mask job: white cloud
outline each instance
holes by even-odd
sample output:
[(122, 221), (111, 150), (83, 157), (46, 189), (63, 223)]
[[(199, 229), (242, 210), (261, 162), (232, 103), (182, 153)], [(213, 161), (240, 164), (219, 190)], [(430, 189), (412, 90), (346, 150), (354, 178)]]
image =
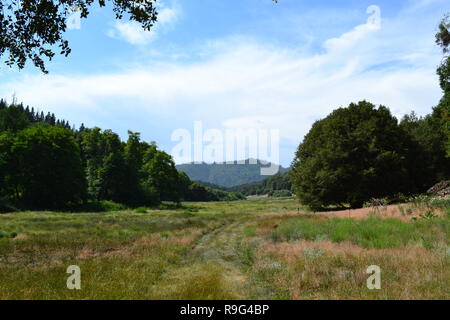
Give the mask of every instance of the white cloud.
[(367, 13), (372, 15), (368, 19), (366, 24), (363, 24), (356, 27), (351, 31), (344, 34), (337, 38), (328, 39), (325, 43), (324, 46), (329, 54), (335, 52), (347, 51), (351, 49), (353, 45), (354, 45), (368, 37), (369, 34), (380, 29), (381, 27), (381, 9), (377, 6), (371, 6), (367, 9)]
[(166, 25), (175, 23), (179, 16), (180, 12), (179, 13), (180, 7), (174, 3), (172, 7), (168, 7), (162, 6), (158, 13), (158, 23), (161, 24)]
[(143, 30), (140, 24), (135, 22), (128, 22), (116, 21), (115, 24), (114, 29), (110, 29), (107, 33), (109, 37), (120, 39), (125, 41), (133, 45), (144, 45), (149, 43), (156, 38), (156, 34), (154, 30), (147, 31)]
[(443, 3), (447, 1), (448, 0), (410, 0), (411, 4), (410, 8), (409, 8), (411, 11), (418, 10), (434, 5), (442, 4)]
[[(171, 63), (143, 65), (139, 68), (100, 75), (25, 77), (18, 82), (6, 84), (0, 92), (4, 96), (10, 96), (14, 90), (23, 101), (32, 105), (47, 106), (54, 112), (62, 111), (74, 121), (90, 116), (99, 119), (113, 110), (117, 119), (128, 117), (135, 112), (138, 120), (147, 116), (190, 128), (193, 120), (203, 120), (206, 126), (215, 125), (227, 128), (278, 128), (284, 141), (292, 145), (299, 143), (314, 121), (325, 116), (335, 108), (365, 99), (377, 104), (383, 104), (391, 108), (394, 115), (401, 115), (415, 110), (420, 114), (428, 114), (441, 95), (434, 69), (441, 59), (439, 50), (434, 47), (433, 30), (423, 33), (415, 30), (424, 29), (414, 21), (403, 18), (400, 20), (383, 20), (383, 28), (374, 28), (370, 21), (324, 43), (324, 52), (320, 54), (305, 55), (294, 50), (255, 42), (250, 39), (232, 37), (200, 48), (209, 54), (204, 60), (193, 63)], [(131, 128), (142, 131), (131, 124), (127, 125)]]
[(115, 21), (114, 27), (108, 30), (107, 34), (109, 37), (125, 41), (133, 45), (139, 45), (141, 46), (146, 45), (156, 40), (159, 33), (164, 32), (173, 27), (180, 15), (180, 8), (176, 2), (173, 2), (171, 7), (168, 7), (161, 3), (159, 4), (158, 15), (158, 19), (155, 25), (148, 31), (144, 30), (140, 24), (133, 21), (127, 22), (123, 22), (119, 20)]

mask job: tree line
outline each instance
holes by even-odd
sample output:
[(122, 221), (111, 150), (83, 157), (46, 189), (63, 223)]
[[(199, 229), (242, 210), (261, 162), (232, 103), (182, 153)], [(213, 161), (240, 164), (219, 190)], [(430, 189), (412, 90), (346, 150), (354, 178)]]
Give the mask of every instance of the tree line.
[(450, 59), (448, 55), (450, 43), (450, 21), (446, 18), (440, 25), (435, 41), (443, 48), (445, 55), (441, 64), (437, 69), (443, 96), (438, 105), (434, 107), (432, 113), (424, 117), (418, 117), (414, 112), (398, 121), (385, 106), (376, 106), (366, 101), (351, 104), (348, 108), (337, 109), (324, 119), (317, 121), (298, 148), (292, 165), (291, 180), (296, 193), (302, 202), (313, 208), (322, 208), (328, 206), (344, 206), (359, 207), (372, 198), (387, 198), (393, 201), (424, 192), (437, 182), (450, 179)]
[(186, 174), (178, 171), (171, 156), (158, 148), (156, 144), (142, 141), (139, 133), (129, 131), (127, 141), (121, 141), (119, 135), (110, 130), (103, 130), (99, 128), (85, 128), (83, 124), (77, 131), (68, 121), (57, 119), (54, 114), (45, 114), (16, 103), (9, 104), (4, 100), (0, 100), (0, 210), (5, 211), (15, 209), (65, 209), (76, 208), (88, 203), (107, 200), (130, 206), (152, 206), (164, 201), (171, 201), (178, 204), (182, 201), (227, 201), (244, 199), (242, 195), (213, 189), (192, 182)]
[(281, 173), (268, 178), (262, 181), (233, 187), (228, 189), (228, 190), (241, 193), (247, 196), (256, 195), (264, 195), (275, 196), (277, 195), (288, 196), (292, 194), (293, 190), (292, 184), (290, 180), (290, 172), (286, 173)]

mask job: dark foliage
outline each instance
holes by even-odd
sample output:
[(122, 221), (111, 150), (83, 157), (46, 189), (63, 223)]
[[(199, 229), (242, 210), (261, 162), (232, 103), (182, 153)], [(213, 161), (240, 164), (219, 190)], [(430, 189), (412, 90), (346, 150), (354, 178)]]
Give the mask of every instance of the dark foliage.
[(242, 193), (236, 192), (229, 192), (222, 190), (210, 188), (203, 185), (195, 182), (190, 185), (186, 194), (185, 195), (185, 201), (199, 201), (203, 202), (216, 201), (232, 201), (245, 200), (246, 198)]
[(315, 123), (303, 142), (299, 147), (293, 164), (292, 181), (298, 195), (304, 203), (315, 208), (324, 206), (335, 205), (343, 206), (348, 203), (353, 207), (360, 207), (366, 201), (373, 197), (381, 198), (399, 193), (408, 193), (414, 185), (414, 181), (410, 175), (409, 166), (409, 149), (410, 143), (408, 135), (398, 126), (397, 121), (386, 107), (381, 106), (377, 109), (373, 104), (363, 101), (357, 104), (352, 104), (347, 108), (341, 108), (336, 110), (326, 118)]
[(272, 194), (276, 191), (283, 190), (287, 190), (292, 193), (293, 189), (290, 181), (290, 177), (288, 173), (280, 174), (268, 178), (260, 182), (242, 185), (230, 188), (229, 190), (231, 191), (243, 193), (243, 194), (248, 196), (253, 195), (268, 195)]
[(140, 140), (139, 133), (129, 132), (128, 142), (122, 142), (119, 136), (110, 130), (103, 131), (99, 128), (85, 128), (83, 124), (79, 130), (71, 129), (67, 121), (56, 119), (55, 115), (48, 113), (45, 117), (43, 112), (37, 112), (20, 104), (7, 104), (4, 100), (0, 100), (0, 212), (12, 211), (17, 208), (36, 209), (53, 209), (102, 208), (102, 203), (116, 203), (131, 206), (152, 206), (164, 201), (171, 201), (178, 204), (182, 201), (225, 201), (240, 200), (245, 197), (239, 194), (202, 186), (192, 182), (186, 174), (178, 172), (171, 156), (157, 148), (156, 143), (149, 144)]
[(3, 197), (8, 197), (21, 207), (39, 209), (50, 209), (63, 208), (67, 206), (81, 203), (86, 199), (85, 188), (85, 178), (80, 159), (79, 149), (70, 130), (53, 126), (46, 127), (35, 126), (19, 131), (16, 135), (6, 131), (0, 135), (1, 169), (3, 182), (0, 191)]
[(444, 52), (444, 53), (448, 53), (450, 44), (450, 25), (449, 16), (446, 16), (441, 22), (439, 25), (439, 31), (436, 35), (436, 43), (440, 46), (441, 46)]

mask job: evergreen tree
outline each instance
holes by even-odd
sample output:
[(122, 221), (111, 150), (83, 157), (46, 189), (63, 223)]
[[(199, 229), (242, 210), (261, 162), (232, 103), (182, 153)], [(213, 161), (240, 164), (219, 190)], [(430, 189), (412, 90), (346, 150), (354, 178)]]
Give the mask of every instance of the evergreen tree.
[(31, 109), (30, 118), (30, 122), (34, 123), (35, 122), (37, 121), (35, 111), (33, 106)]
[(9, 131), (16, 132), (26, 128), (31, 124), (23, 109), (20, 105), (11, 105), (0, 110), (0, 131)]
[(128, 134), (129, 135), (127, 143), (125, 145), (124, 152), (126, 164), (127, 174), (127, 178), (124, 182), (128, 191), (128, 203), (134, 205), (142, 204), (146, 204), (145, 193), (142, 186), (141, 181), (143, 177), (142, 168), (144, 155), (148, 146), (146, 143), (141, 142), (140, 134), (129, 131)]
[(6, 108), (8, 107), (6, 106), (8, 106), (6, 101), (2, 99), (0, 99), (0, 111)]
[(105, 152), (102, 141), (101, 128), (94, 128), (92, 129), (87, 129), (80, 132), (80, 140), (82, 160), (86, 173), (88, 188), (88, 193), (91, 199), (96, 200), (100, 200), (100, 170), (103, 164), (103, 159), (105, 156)]

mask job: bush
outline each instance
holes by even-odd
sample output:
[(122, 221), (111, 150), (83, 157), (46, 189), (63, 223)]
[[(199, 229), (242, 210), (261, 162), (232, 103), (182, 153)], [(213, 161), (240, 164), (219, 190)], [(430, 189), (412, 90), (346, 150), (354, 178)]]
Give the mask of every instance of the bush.
[(140, 208), (136, 208), (135, 211), (137, 213), (143, 214), (147, 213), (148, 209), (145, 207), (138, 207)]
[(15, 238), (17, 236), (17, 232), (8, 232), (1, 230), (0, 231), (0, 239), (3, 238)]
[(447, 198), (434, 198), (430, 199), (429, 204), (430, 208), (434, 208), (443, 209), (450, 208), (450, 197), (445, 197)]
[(81, 212), (81, 211), (90, 212), (99, 212), (118, 211), (128, 210), (128, 207), (122, 204), (116, 203), (112, 201), (103, 200), (101, 201), (97, 201), (89, 202), (83, 205), (75, 207), (72, 211)]

